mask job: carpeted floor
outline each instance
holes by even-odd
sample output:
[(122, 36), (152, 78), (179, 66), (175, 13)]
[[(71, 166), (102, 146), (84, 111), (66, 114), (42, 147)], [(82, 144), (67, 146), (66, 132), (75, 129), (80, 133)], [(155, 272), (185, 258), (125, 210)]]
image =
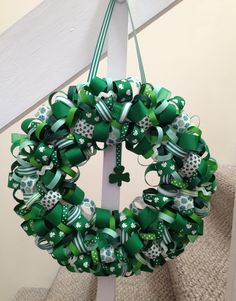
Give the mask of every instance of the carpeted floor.
[[(189, 245), (184, 253), (176, 259), (171, 261), (151, 274), (145, 273), (137, 277), (123, 278), (117, 279), (116, 286), (116, 301), (153, 301), (157, 300), (162, 301), (192, 301), (196, 300), (209, 301), (223, 301), (226, 287), (231, 230), (233, 207), (235, 196), (236, 174), (236, 166), (221, 166), (217, 173), (218, 185), (218, 192), (213, 196), (211, 213), (205, 220), (205, 231), (204, 236), (200, 237), (196, 243)], [(97, 284), (96, 279), (93, 275), (87, 274), (74, 274), (61, 267), (50, 289), (38, 288), (23, 288), (19, 290), (15, 298), (15, 301), (92, 301), (96, 300), (96, 290)]]

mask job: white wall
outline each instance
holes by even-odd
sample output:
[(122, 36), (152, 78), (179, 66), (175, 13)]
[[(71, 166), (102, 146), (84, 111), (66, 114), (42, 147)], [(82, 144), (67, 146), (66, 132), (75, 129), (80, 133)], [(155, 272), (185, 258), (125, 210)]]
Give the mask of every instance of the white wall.
[[(235, 38), (236, 26), (236, 2), (232, 0), (184, 0), (179, 5), (151, 25), (139, 34), (139, 38), (145, 64), (148, 81), (163, 85), (173, 91), (174, 94), (183, 96), (187, 102), (187, 110), (191, 115), (198, 114), (201, 118), (201, 126), (204, 136), (212, 151), (212, 155), (216, 157), (220, 163), (236, 164), (235, 114), (236, 108), (235, 93), (236, 65), (236, 42)], [(13, 211), (14, 202), (10, 190), (6, 188), (7, 175), (13, 160), (9, 153), (10, 143), (10, 132), (20, 132), (20, 121), (0, 135), (1, 154), (0, 159), (1, 172), (0, 174), (1, 208), (0, 212), (1, 238), (0, 264), (1, 268), (0, 300), (11, 300), (17, 289), (23, 286), (45, 287), (50, 285), (58, 267), (50, 257), (35, 247), (32, 238), (28, 238), (19, 227), (21, 221)], [(135, 155), (125, 152), (124, 162), (131, 174), (132, 181), (122, 187), (122, 207), (129, 203), (135, 196), (139, 195), (145, 186), (142, 177), (143, 169), (136, 162)], [(87, 193), (87, 195), (98, 201), (100, 197), (102, 154), (95, 156), (82, 170), (81, 186)], [(6, 28), (41, 1), (25, 0), (5, 0), (0, 2), (0, 32)], [(128, 74), (138, 76), (133, 41), (129, 41), (129, 51)], [(104, 61), (100, 69), (100, 75), (106, 75), (106, 61)], [(89, 185), (91, 177), (97, 179), (96, 185), (92, 189)]]

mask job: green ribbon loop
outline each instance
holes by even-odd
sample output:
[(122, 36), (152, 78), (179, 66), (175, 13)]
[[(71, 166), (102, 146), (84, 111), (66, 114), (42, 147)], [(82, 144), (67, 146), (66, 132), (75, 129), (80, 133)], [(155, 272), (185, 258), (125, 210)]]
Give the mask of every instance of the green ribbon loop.
[[(171, 97), (171, 92), (165, 88), (146, 83), (139, 47), (135, 37), (142, 83), (131, 77), (114, 81), (109, 78), (100, 78), (96, 76), (99, 61), (114, 6), (116, 1), (110, 0), (96, 47), (88, 78), (88, 82), (69, 87), (67, 93), (61, 91), (52, 93), (49, 97), (49, 107), (43, 105), (36, 114), (37, 118), (28, 118), (21, 123), (23, 134), (13, 134), (11, 151), (16, 160), (11, 167), (8, 180), (8, 186), (13, 189), (13, 196), (17, 203), (13, 211), (23, 219), (21, 226), (27, 235), (35, 236), (35, 242), (38, 247), (49, 252), (58, 262), (72, 272), (86, 272), (101, 276), (113, 275), (126, 277), (139, 274), (143, 271), (152, 272), (154, 268), (181, 254), (188, 243), (196, 240), (198, 236), (203, 234), (203, 218), (209, 213), (211, 206), (211, 197), (217, 188), (215, 173), (217, 169), (217, 161), (211, 157), (209, 149), (198, 126), (192, 125), (189, 116), (183, 111), (185, 102), (180, 96)], [(122, 142), (128, 150), (147, 159), (153, 159), (146, 166), (144, 176), (153, 171), (159, 179), (159, 184), (154, 188), (148, 188), (132, 201), (129, 207), (121, 211), (98, 208), (92, 200), (86, 197), (84, 191), (76, 185), (80, 175), (80, 168), (96, 153), (109, 147), (116, 147), (116, 166), (107, 180), (120, 186), (124, 182), (130, 182), (130, 177), (121, 161)], [(91, 178), (90, 184), (92, 188), (96, 185), (96, 179)]]

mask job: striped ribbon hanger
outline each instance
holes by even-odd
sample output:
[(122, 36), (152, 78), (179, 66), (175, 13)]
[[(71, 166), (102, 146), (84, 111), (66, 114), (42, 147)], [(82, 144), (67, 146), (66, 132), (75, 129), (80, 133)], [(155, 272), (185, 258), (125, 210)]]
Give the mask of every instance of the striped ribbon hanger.
[[(117, 0), (110, 0), (103, 21), (97, 41), (92, 61), (89, 72), (88, 79), (88, 83), (92, 82), (91, 81), (97, 74), (98, 69), (102, 53), (108, 30), (115, 4), (116, 4)], [(132, 28), (132, 33), (134, 37), (136, 52), (138, 62), (141, 81), (142, 83), (146, 83), (146, 79), (143, 62), (142, 60), (141, 53), (137, 37), (137, 33), (134, 24), (128, 0), (124, 0), (127, 6)]]
[[(97, 41), (92, 61), (89, 72), (88, 79), (89, 84), (93, 78), (96, 77), (99, 66), (104, 45), (106, 38), (114, 7), (117, 1), (115, 0), (110, 0), (109, 4), (106, 11), (100, 31)], [(146, 79), (143, 62), (142, 60), (141, 53), (137, 37), (137, 33), (134, 24), (129, 4), (128, 0), (124, 0), (127, 6), (130, 19), (132, 28), (132, 32), (134, 37), (136, 52), (138, 62), (141, 81), (143, 84), (146, 83)], [(124, 168), (121, 164), (122, 149), (121, 144), (116, 144), (116, 170), (122, 172)], [(126, 180), (129, 181), (129, 174), (125, 173)], [(112, 173), (110, 176), (110, 180), (111, 182)]]

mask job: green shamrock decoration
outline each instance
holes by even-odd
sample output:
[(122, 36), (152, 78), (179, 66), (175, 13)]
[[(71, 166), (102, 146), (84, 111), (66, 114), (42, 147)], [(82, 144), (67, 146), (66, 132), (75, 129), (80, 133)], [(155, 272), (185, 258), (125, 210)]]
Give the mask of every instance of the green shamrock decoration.
[(128, 172), (124, 172), (125, 167), (121, 165), (119, 166), (117, 166), (113, 169), (114, 173), (110, 174), (109, 177), (109, 183), (113, 184), (116, 183), (117, 183), (118, 186), (120, 186), (122, 185), (122, 181), (127, 182), (131, 181), (130, 180), (130, 176)]

